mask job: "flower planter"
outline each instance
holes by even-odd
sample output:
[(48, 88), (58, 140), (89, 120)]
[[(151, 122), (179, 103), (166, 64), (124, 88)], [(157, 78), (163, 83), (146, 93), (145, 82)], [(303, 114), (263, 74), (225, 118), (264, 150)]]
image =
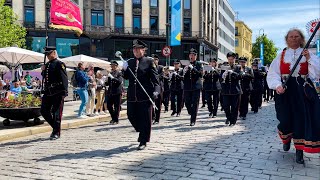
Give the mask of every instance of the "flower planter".
[(34, 119), (34, 124), (37, 125), (41, 124), (41, 122), (39, 118), (41, 116), (40, 107), (35, 107), (33, 108), (0, 108), (0, 116), (4, 118), (7, 118), (3, 121), (3, 125), (5, 126), (9, 126), (10, 124), (10, 120), (21, 120), (25, 122), (28, 122), (29, 119)]

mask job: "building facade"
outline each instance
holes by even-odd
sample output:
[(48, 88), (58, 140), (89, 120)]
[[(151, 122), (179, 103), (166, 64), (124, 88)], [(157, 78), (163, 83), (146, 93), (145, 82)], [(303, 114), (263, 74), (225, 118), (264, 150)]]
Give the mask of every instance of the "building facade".
[(228, 1), (229, 0), (218, 0), (218, 14), (217, 12), (218, 18), (217, 24), (218, 31), (218, 35), (217, 37), (219, 50), (218, 53), (218, 59), (221, 61), (227, 61), (226, 54), (229, 52), (235, 52), (235, 13)]
[[(27, 44), (32, 50), (41, 52), (46, 44), (46, 31), (48, 35), (48, 45), (56, 46), (60, 57), (66, 57), (78, 54), (83, 54), (108, 60), (117, 59), (114, 55), (116, 51), (121, 51), (124, 58), (132, 57), (132, 40), (138, 38), (142, 40), (148, 44), (148, 50), (147, 55), (155, 53), (160, 55), (162, 61), (166, 59), (161, 54), (161, 50), (166, 44), (166, 20), (167, 0), (72, 0), (80, 6), (83, 23), (83, 34), (78, 38), (73, 32), (53, 29), (48, 28), (50, 12), (50, 0), (6, 0), (6, 5), (11, 6), (17, 15), (21, 24), (27, 28)], [(190, 48), (194, 48), (198, 50), (199, 54), (199, 59), (204, 60), (211, 58), (217, 58), (218, 45), (217, 44), (217, 0), (181, 0), (182, 16), (181, 28), (182, 33), (181, 46), (172, 46), (171, 63), (176, 59), (188, 59), (188, 52)]]
[(248, 60), (247, 62), (249, 66), (251, 64), (252, 56), (251, 52), (252, 50), (252, 30), (242, 21), (236, 21), (235, 24), (235, 50), (237, 54), (238, 52), (239, 57), (242, 56), (246, 57)]

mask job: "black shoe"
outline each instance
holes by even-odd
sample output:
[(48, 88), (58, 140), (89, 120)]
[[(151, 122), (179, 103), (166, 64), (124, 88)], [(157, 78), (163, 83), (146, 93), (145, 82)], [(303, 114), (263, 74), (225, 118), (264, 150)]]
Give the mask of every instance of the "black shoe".
[(301, 150), (296, 150), (296, 162), (299, 164), (304, 164), (303, 153), (303, 151)]
[(286, 144), (283, 144), (283, 150), (285, 151), (289, 151), (290, 150), (291, 142), (290, 142)]
[(50, 137), (50, 140), (56, 140), (60, 138), (60, 135), (56, 134), (52, 134)]
[(229, 124), (230, 121), (227, 119), (225, 123), (225, 124)]
[(111, 120), (110, 123), (111, 125), (115, 125), (119, 123), (120, 122), (116, 121)]
[(180, 113), (177, 113), (176, 117), (179, 117), (180, 115)]
[(216, 115), (213, 115), (212, 118), (216, 118)]
[(258, 113), (258, 111), (254, 111), (254, 114)]
[(236, 124), (234, 123), (230, 123), (229, 126), (234, 126)]
[(177, 112), (173, 112), (172, 111), (171, 116), (174, 116), (176, 113)]
[(154, 120), (153, 125), (159, 124), (159, 121), (155, 121)]
[(242, 117), (242, 120), (246, 120), (246, 117)]
[(201, 108), (205, 108), (205, 105), (202, 105)]
[(213, 112), (210, 112), (209, 117), (212, 117), (213, 116)]
[(192, 122), (191, 121), (190, 126), (194, 126), (195, 124), (196, 123)]
[(138, 150), (144, 150), (146, 147), (146, 143), (140, 143), (137, 149)]

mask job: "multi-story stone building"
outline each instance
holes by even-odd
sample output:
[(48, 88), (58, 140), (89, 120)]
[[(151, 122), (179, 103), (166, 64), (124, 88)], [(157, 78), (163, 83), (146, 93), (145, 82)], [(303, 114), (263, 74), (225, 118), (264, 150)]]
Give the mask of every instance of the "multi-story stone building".
[(217, 37), (219, 50), (218, 53), (218, 59), (223, 61), (227, 61), (226, 54), (229, 52), (235, 52), (235, 13), (228, 1), (229, 0), (219, 0), (218, 11), (218, 35)]
[[(49, 45), (56, 46), (60, 57), (65, 57), (77, 54), (83, 54), (91, 56), (111, 59), (115, 59), (114, 53), (119, 50), (122, 51), (124, 59), (132, 56), (132, 52), (131, 48), (133, 39), (138, 38), (144, 41), (148, 44), (148, 55), (155, 53), (161, 54), (161, 50), (166, 44), (166, 20), (167, 0), (73, 0), (80, 6), (83, 23), (83, 34), (78, 38), (73, 32), (53, 29), (48, 28), (50, 5), (50, 0), (6, 0), (6, 4), (12, 7), (14, 11), (18, 16), (19, 20), (27, 29), (27, 41), (30, 47), (35, 51), (41, 51), (45, 45), (46, 29), (48, 33), (48, 41)], [(170, 59), (188, 59), (188, 52), (190, 48), (196, 48), (199, 52), (199, 59), (206, 60), (217, 56), (218, 45), (217, 44), (217, 0), (181, 0), (182, 16), (181, 28), (182, 33), (181, 46), (176, 46), (172, 47), (173, 52)], [(166, 58), (161, 56), (164, 60)]]
[(246, 57), (248, 59), (247, 64), (249, 65), (251, 64), (252, 54), (251, 55), (252, 47), (252, 30), (242, 21), (236, 21), (235, 26), (236, 24), (235, 31), (235, 49), (237, 54), (238, 52), (239, 57), (242, 56)]

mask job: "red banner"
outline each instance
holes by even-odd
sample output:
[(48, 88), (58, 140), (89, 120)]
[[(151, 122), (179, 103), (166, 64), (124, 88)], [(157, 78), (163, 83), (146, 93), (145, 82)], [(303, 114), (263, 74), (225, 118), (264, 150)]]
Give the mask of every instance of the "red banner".
[(60, 29), (71, 30), (75, 31), (78, 35), (81, 35), (83, 29), (81, 16), (79, 7), (77, 4), (70, 0), (51, 0), (50, 17), (50, 23), (51, 21), (50, 27)]

